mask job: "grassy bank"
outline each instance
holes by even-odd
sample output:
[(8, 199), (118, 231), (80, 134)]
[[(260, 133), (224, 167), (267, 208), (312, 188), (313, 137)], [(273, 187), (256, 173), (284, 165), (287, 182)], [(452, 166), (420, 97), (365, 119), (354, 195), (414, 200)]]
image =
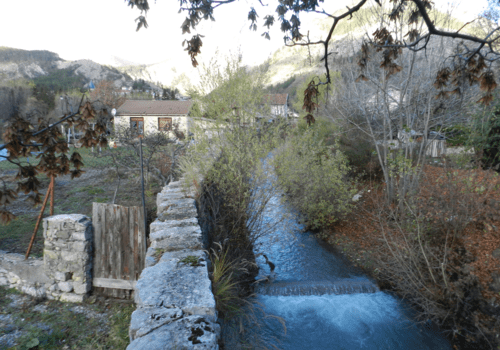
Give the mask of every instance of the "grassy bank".
[[(95, 157), (89, 149), (80, 149), (84, 164), (84, 172), (81, 177), (71, 180), (69, 175), (55, 178), (54, 203), (54, 215), (78, 213), (92, 217), (92, 203), (112, 203), (114, 197), (114, 204), (126, 206), (142, 206), (140, 176), (139, 171), (119, 170), (120, 179), (118, 179), (115, 169), (110, 166), (110, 158)], [(33, 207), (26, 194), (18, 193), (19, 197), (7, 207), (18, 217), (8, 224), (0, 224), (0, 249), (18, 253), (25, 253), (30, 241), (41, 206)], [(145, 191), (146, 207), (148, 211), (150, 222), (156, 213), (156, 195), (161, 189), (161, 184), (151, 179), (146, 185)], [(3, 160), (0, 164), (0, 177), (10, 188), (14, 189), (16, 185), (15, 177), (17, 173), (17, 169), (9, 169), (14, 166)], [(41, 257), (43, 250), (43, 228), (40, 224), (32, 251), (32, 256)], [(46, 175), (41, 175), (39, 179), (42, 185), (41, 193), (43, 198), (49, 184), (49, 180)], [(47, 205), (44, 218), (49, 215), (49, 205)]]

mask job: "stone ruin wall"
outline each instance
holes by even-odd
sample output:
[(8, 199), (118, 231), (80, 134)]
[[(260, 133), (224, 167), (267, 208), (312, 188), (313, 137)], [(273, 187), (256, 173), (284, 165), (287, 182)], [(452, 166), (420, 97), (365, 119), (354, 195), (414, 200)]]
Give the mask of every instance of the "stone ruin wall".
[(15, 288), (34, 297), (73, 302), (82, 302), (91, 288), (92, 250), (92, 228), (91, 219), (86, 216), (78, 214), (52, 216), (43, 220), (44, 250), (44, 258), (37, 258), (31, 257), (25, 261), (24, 255), (0, 251), (0, 285), (10, 288)]
[[(133, 313), (129, 329), (130, 343), (126, 350), (143, 349), (218, 349), (218, 342), (220, 335), (220, 327), (217, 323), (217, 313), (208, 270), (210, 261), (205, 249), (207, 244), (198, 222), (198, 214), (193, 194), (181, 189), (181, 181), (169, 183), (157, 196), (157, 218), (150, 226), (150, 246), (147, 252), (145, 265), (134, 291), (136, 309)], [(91, 218), (78, 214), (52, 216), (43, 220), (44, 247), (44, 257), (24, 259), (24, 255), (0, 251), (0, 285), (17, 289), (35, 297), (71, 302), (82, 302), (91, 290), (92, 251), (93, 235)]]

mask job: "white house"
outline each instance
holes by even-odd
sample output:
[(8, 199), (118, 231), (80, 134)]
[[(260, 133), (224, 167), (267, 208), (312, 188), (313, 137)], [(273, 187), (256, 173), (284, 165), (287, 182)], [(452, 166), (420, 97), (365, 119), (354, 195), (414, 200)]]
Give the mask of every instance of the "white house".
[(187, 135), (189, 127), (188, 116), (190, 109), (192, 105), (192, 101), (162, 100), (128, 100), (117, 109), (114, 119), (114, 126), (116, 131), (122, 128), (133, 128), (140, 134), (152, 132), (159, 130), (167, 131), (172, 130), (172, 125), (178, 125), (180, 131)]
[(279, 116), (286, 118), (288, 117), (288, 94), (265, 94), (264, 97), (264, 102), (269, 104), (270, 106), (271, 117), (273, 118)]

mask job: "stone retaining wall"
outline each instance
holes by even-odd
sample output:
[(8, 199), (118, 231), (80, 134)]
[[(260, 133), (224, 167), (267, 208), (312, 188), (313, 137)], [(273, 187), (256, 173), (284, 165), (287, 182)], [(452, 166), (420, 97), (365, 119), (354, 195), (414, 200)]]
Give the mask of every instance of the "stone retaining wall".
[(142, 272), (135, 289), (135, 300), (137, 308), (132, 315), (129, 333), (131, 342), (126, 350), (153, 349), (218, 349), (218, 341), (220, 334), (220, 327), (217, 323), (217, 313), (208, 273), (209, 259), (205, 249), (203, 237), (198, 222), (196, 205), (193, 193), (186, 193), (181, 187), (181, 181), (169, 183), (157, 197), (158, 218), (150, 226), (150, 236), (151, 244), (147, 251), (145, 268)]
[(44, 258), (31, 258), (24, 260), (24, 255), (0, 251), (0, 284), (9, 288), (15, 288), (32, 296), (71, 302), (82, 302), (91, 288), (92, 250), (92, 230), (91, 219), (86, 216), (78, 214), (52, 216), (43, 220), (44, 250)]
[(28, 260), (24, 261), (24, 255), (15, 253), (8, 253), (4, 251), (0, 251), (0, 286), (5, 286), (8, 288), (15, 288), (23, 292), (32, 296), (41, 298), (46, 296), (46, 287), (51, 283), (50, 279), (46, 276), (45, 272), (43, 259), (30, 257)]

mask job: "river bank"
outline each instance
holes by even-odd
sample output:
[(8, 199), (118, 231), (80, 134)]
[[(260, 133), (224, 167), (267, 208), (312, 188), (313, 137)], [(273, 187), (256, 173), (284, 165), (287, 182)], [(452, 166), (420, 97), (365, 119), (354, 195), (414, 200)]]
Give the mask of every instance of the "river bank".
[[(451, 281), (471, 280), (470, 289), (461, 286), (466, 302), (473, 305), (469, 308), (460, 306), (460, 299), (456, 302), (450, 299), (449, 304), (453, 307), (462, 307), (461, 311), (454, 315), (455, 310), (450, 310), (453, 320), (442, 320), (441, 329), (445, 331), (454, 349), (489, 349), (496, 349), (500, 344), (500, 292), (498, 282), (500, 267), (500, 222), (498, 214), (500, 194), (497, 185), (483, 200), (481, 214), (467, 224), (462, 235), (450, 247), (447, 259), (454, 262), (457, 274), (449, 277)], [(381, 204), (383, 200), (383, 187), (376, 183), (365, 183), (362, 195), (354, 210), (347, 217), (331, 226), (323, 228), (318, 236), (347, 257), (355, 266), (359, 267), (378, 282), (381, 289), (393, 292), (409, 301), (421, 312), (425, 308), (416, 296), (401, 292), (406, 288), (400, 288), (405, 282), (401, 280), (401, 276), (388, 276), (385, 262), (390, 252), (383, 247), (386, 245), (382, 227), (386, 222), (381, 215)], [(434, 181), (446, 172), (441, 168), (429, 167), (425, 170)], [(489, 332), (495, 329), (496, 333), (490, 335), (488, 341), (478, 335)], [(444, 297), (436, 301), (443, 304)], [(422, 181), (422, 186), (426, 186), (426, 181)], [(477, 170), (482, 176), (483, 170)], [(462, 331), (456, 331), (462, 327)]]

